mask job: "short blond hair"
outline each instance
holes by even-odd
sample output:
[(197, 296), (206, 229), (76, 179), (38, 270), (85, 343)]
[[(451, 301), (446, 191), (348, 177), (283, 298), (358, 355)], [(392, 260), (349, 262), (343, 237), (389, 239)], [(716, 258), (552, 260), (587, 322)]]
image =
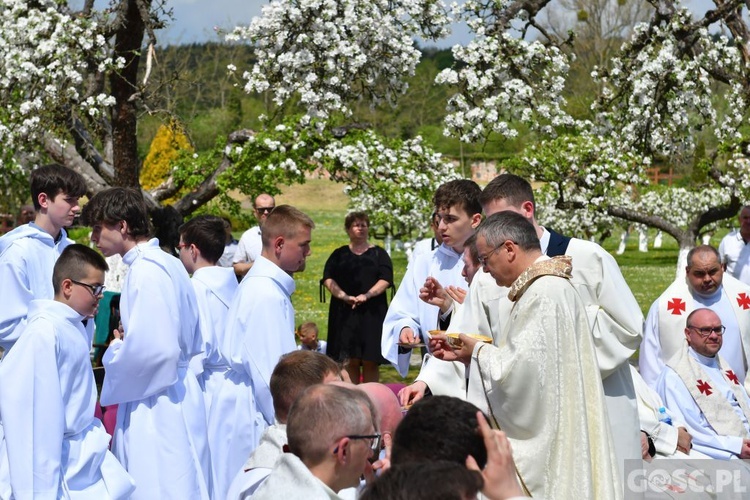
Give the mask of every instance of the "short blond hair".
[(316, 228), (313, 220), (306, 214), (300, 210), (290, 205), (281, 205), (276, 207), (268, 216), (261, 230), (261, 235), (263, 248), (270, 248), (273, 242), (277, 237), (281, 236), (287, 239), (294, 238), (301, 227)]

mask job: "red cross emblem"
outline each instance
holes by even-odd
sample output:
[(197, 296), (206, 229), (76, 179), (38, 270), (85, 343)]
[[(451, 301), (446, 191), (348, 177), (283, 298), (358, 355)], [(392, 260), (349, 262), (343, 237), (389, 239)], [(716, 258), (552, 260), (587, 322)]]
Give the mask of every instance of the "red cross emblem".
[(728, 379), (735, 383), (737, 385), (739, 385), (739, 381), (737, 375), (730, 369), (725, 372)]
[(708, 396), (712, 394), (711, 386), (705, 381), (698, 379), (697, 382), (698, 382), (697, 387), (701, 393), (705, 393)]
[[(668, 302), (667, 309), (671, 311), (672, 315), (679, 315), (686, 310), (686, 303), (682, 299), (678, 298), (674, 298)], [(750, 301), (750, 298), (747, 299)]]
[(744, 310), (750, 309), (750, 296), (749, 296), (744, 292), (738, 294), (737, 299), (738, 305)]

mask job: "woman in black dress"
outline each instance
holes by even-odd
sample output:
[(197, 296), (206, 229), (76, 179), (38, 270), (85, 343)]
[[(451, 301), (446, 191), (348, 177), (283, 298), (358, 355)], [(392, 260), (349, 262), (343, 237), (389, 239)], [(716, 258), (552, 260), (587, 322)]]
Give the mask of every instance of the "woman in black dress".
[(364, 212), (352, 212), (345, 217), (345, 227), (351, 243), (335, 250), (326, 262), (323, 279), (323, 283), (332, 295), (329, 311), (327, 355), (337, 361), (348, 361), (346, 368), (353, 382), (377, 382), (379, 378), (379, 364), (387, 362), (381, 356), (381, 343), (382, 325), (388, 308), (385, 293), (393, 280), (393, 268), (390, 258), (384, 249), (369, 243), (369, 217)]

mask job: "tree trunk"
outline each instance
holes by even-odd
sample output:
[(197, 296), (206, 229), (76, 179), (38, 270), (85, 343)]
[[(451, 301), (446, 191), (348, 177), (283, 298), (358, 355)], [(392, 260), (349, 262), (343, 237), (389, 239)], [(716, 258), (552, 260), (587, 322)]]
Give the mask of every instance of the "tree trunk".
[[(137, 75), (140, 59), (140, 51), (145, 31), (145, 24), (138, 7), (138, 0), (125, 0), (118, 15), (121, 21), (115, 32), (115, 42), (114, 57), (124, 57), (126, 63), (122, 70), (111, 74), (110, 81), (112, 94), (116, 101), (112, 111), (113, 161), (115, 172), (114, 185), (120, 186), (139, 187), (139, 173), (140, 167), (137, 148), (137, 112), (136, 107), (137, 95)], [(150, 0), (139, 0), (146, 4), (150, 4)]]

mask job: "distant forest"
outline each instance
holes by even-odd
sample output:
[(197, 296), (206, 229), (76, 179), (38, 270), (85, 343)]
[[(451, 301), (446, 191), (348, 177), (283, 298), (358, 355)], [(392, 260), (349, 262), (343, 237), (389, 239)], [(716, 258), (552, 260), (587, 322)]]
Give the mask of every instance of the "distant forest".
[[(251, 67), (253, 56), (251, 46), (236, 44), (205, 43), (165, 47), (156, 51), (149, 79), (150, 94), (144, 97), (144, 114), (139, 121), (139, 143), (141, 158), (145, 156), (158, 127), (170, 119), (176, 119), (184, 125), (196, 149), (200, 151), (213, 147), (217, 140), (240, 128), (258, 129), (258, 116), (269, 112), (270, 98), (264, 95), (249, 95), (243, 91), (240, 79), (229, 74), (227, 67), (231, 64), (235, 65), (239, 76)], [(369, 124), (380, 133), (391, 137), (410, 138), (420, 134), (436, 150), (448, 156), (466, 162), (477, 159), (500, 159), (520, 151), (523, 146), (522, 140), (512, 141), (505, 140), (483, 144), (462, 144), (457, 139), (444, 137), (442, 122), (450, 89), (433, 84), (435, 77), (443, 69), (453, 65), (451, 50), (422, 49), (423, 57), (415, 74), (410, 80), (410, 88), (407, 94), (401, 97), (396, 108), (388, 106), (372, 109), (366, 102), (356, 108), (352, 121)]]

